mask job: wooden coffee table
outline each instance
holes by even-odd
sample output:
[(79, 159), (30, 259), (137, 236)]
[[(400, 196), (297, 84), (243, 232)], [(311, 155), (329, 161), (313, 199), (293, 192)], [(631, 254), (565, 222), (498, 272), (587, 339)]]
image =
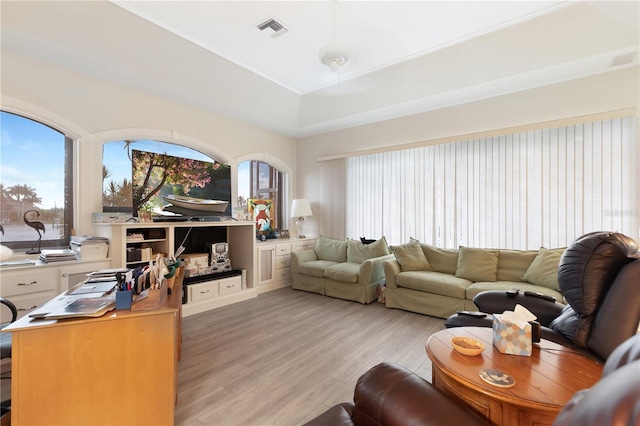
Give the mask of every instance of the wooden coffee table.
[[(432, 335), (426, 342), (426, 351), (432, 363), (432, 384), (445, 393), (451, 395), (467, 404), (496, 425), (551, 425), (560, 410), (578, 390), (589, 388), (601, 378), (602, 364), (594, 361), (565, 347), (544, 339), (539, 343), (534, 344), (532, 356), (505, 355), (499, 352), (492, 344), (492, 328), (461, 327), (442, 330)], [(477, 356), (466, 356), (454, 351), (450, 340), (454, 336), (468, 336), (484, 342), (485, 348), (482, 354)], [(515, 386), (508, 388), (498, 387), (487, 383), (480, 378), (479, 373), (481, 369), (494, 369), (506, 373), (515, 379)]]

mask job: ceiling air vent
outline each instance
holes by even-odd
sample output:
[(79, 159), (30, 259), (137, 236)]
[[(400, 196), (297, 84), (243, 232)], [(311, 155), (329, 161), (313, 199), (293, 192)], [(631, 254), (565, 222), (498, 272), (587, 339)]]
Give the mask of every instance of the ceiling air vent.
[(629, 64), (633, 62), (636, 54), (636, 52), (632, 52), (630, 53), (624, 54), (614, 57), (610, 65), (610, 67), (615, 67)]
[(288, 30), (284, 25), (284, 24), (273, 18), (270, 18), (265, 21), (257, 25), (257, 28), (261, 31), (266, 31), (273, 38), (279, 37), (281, 35), (287, 32)]

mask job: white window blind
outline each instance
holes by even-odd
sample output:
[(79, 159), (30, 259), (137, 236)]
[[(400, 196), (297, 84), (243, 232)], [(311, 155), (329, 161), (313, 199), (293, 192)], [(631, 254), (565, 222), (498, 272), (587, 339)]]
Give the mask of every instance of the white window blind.
[(352, 157), (347, 159), (346, 228), (347, 236), (377, 238), (384, 235), (391, 244), (402, 244), (412, 237), (431, 245), (456, 248), (460, 246), (529, 249), (564, 247), (581, 235), (593, 231), (618, 231), (635, 238), (638, 231), (638, 141), (633, 116), (556, 128), (531, 131), (489, 138)]

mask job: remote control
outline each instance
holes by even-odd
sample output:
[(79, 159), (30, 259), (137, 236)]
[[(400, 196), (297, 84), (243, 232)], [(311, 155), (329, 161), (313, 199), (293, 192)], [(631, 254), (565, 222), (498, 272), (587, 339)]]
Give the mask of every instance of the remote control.
[(527, 296), (532, 296), (547, 300), (552, 302), (556, 302), (556, 301), (555, 297), (549, 296), (541, 293), (530, 291), (526, 291), (523, 293)]
[(467, 316), (475, 318), (483, 318), (487, 316), (487, 314), (486, 313), (470, 311), (458, 311), (457, 314), (460, 315)]
[(507, 296), (510, 297), (514, 297), (519, 293), (519, 289), (517, 288), (513, 288), (511, 289), (506, 291)]

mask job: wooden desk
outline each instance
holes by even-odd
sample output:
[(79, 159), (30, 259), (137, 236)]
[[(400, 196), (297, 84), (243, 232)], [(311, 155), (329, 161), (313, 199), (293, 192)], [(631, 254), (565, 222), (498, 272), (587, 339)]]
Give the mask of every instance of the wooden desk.
[[(577, 390), (589, 388), (601, 378), (602, 365), (574, 352), (567, 348), (543, 339), (539, 344), (535, 344), (531, 357), (502, 354), (492, 346), (492, 328), (462, 327), (443, 330), (432, 335), (426, 342), (426, 351), (432, 362), (432, 382), (436, 388), (463, 401), (496, 425), (550, 425), (562, 408)], [(484, 342), (485, 348), (482, 354), (477, 356), (467, 356), (460, 354), (453, 349), (449, 339), (454, 336), (468, 336)], [(495, 387), (483, 381), (479, 376), (480, 369), (496, 369), (515, 377), (516, 383), (512, 388)]]
[(126, 425), (144, 424), (165, 425), (174, 423), (174, 407), (177, 396), (177, 364), (180, 354), (180, 320), (182, 277), (176, 280), (173, 294), (168, 296), (166, 305), (162, 308), (150, 311), (112, 311), (99, 318), (59, 320), (33, 320), (25, 316), (2, 331), (12, 331), (12, 424), (82, 425), (95, 424)]

